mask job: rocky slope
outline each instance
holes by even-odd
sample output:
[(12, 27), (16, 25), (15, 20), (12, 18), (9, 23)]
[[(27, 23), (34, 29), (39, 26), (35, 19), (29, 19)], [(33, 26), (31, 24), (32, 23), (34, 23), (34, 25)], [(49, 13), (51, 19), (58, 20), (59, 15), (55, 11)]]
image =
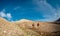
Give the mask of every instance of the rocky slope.
[(0, 18), (0, 36), (60, 36), (60, 25), (51, 23), (52, 22), (41, 22), (33, 21), (25, 19), (22, 19), (18, 21), (12, 22), (10, 22), (4, 19), (5, 18)]

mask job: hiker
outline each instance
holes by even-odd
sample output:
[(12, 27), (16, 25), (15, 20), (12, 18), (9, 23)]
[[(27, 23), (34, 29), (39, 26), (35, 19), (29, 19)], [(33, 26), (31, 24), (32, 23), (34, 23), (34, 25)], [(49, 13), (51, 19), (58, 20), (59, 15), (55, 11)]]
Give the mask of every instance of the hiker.
[(39, 23), (37, 23), (38, 28), (39, 27)]

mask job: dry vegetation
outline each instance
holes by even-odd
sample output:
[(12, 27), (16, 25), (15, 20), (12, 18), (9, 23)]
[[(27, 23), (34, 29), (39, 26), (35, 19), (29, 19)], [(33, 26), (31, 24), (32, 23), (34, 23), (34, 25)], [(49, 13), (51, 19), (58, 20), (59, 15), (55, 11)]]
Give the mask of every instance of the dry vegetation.
[[(47, 22), (37, 22), (29, 21), (19, 22), (21, 21), (15, 22), (9, 22), (2, 18), (0, 18), (0, 36), (60, 36), (60, 25), (56, 24), (54, 24)], [(56, 31), (57, 31), (57, 32), (56, 33)]]

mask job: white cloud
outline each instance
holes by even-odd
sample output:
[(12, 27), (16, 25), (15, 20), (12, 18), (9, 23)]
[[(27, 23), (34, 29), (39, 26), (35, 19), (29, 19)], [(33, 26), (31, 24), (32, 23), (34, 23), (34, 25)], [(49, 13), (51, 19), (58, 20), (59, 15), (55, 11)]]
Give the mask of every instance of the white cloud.
[(11, 20), (12, 17), (10, 13), (5, 13), (5, 9), (3, 9), (0, 13), (0, 17), (4, 17), (8, 19), (9, 20)]
[(16, 8), (13, 9), (16, 10), (20, 8), (18, 5)]
[(13, 18), (12, 17), (10, 13), (8, 13), (5, 15), (9, 18)]
[(6, 17), (6, 14), (4, 12), (0, 12), (0, 17)]
[(6, 16), (5, 12), (4, 14), (5, 10), (4, 8), (1, 12), (0, 10), (0, 17), (6, 17)]
[[(45, 21), (50, 20), (48, 21), (53, 21), (59, 18), (60, 18), (59, 16), (60, 16), (59, 14), (58, 16), (58, 12), (60, 14), (60, 10), (60, 9), (53, 8), (49, 3), (48, 4), (46, 0), (34, 0), (34, 3), (38, 6), (34, 9), (36, 10), (40, 12), (41, 12), (41, 13), (45, 19)], [(43, 18), (43, 20), (44, 20), (44, 19)], [(58, 10), (59, 10), (59, 11), (58, 11)]]

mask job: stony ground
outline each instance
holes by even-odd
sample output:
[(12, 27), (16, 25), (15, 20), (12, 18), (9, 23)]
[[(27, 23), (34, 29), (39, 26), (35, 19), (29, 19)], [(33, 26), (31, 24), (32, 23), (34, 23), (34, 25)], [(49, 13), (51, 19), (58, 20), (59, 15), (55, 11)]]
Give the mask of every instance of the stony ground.
[[(43, 31), (40, 31), (40, 29), (39, 29), (40, 27), (37, 28), (37, 26), (36, 25), (31, 25), (34, 24), (33, 22), (30, 21), (30, 22), (24, 22), (22, 23), (22, 22), (9, 22), (2, 18), (0, 18), (0, 36), (60, 36), (60, 31), (57, 31), (57, 32), (43, 32)], [(37, 24), (35, 23), (35, 24)], [(39, 25), (38, 25), (39, 26)], [(46, 30), (45, 31), (46, 31)]]

